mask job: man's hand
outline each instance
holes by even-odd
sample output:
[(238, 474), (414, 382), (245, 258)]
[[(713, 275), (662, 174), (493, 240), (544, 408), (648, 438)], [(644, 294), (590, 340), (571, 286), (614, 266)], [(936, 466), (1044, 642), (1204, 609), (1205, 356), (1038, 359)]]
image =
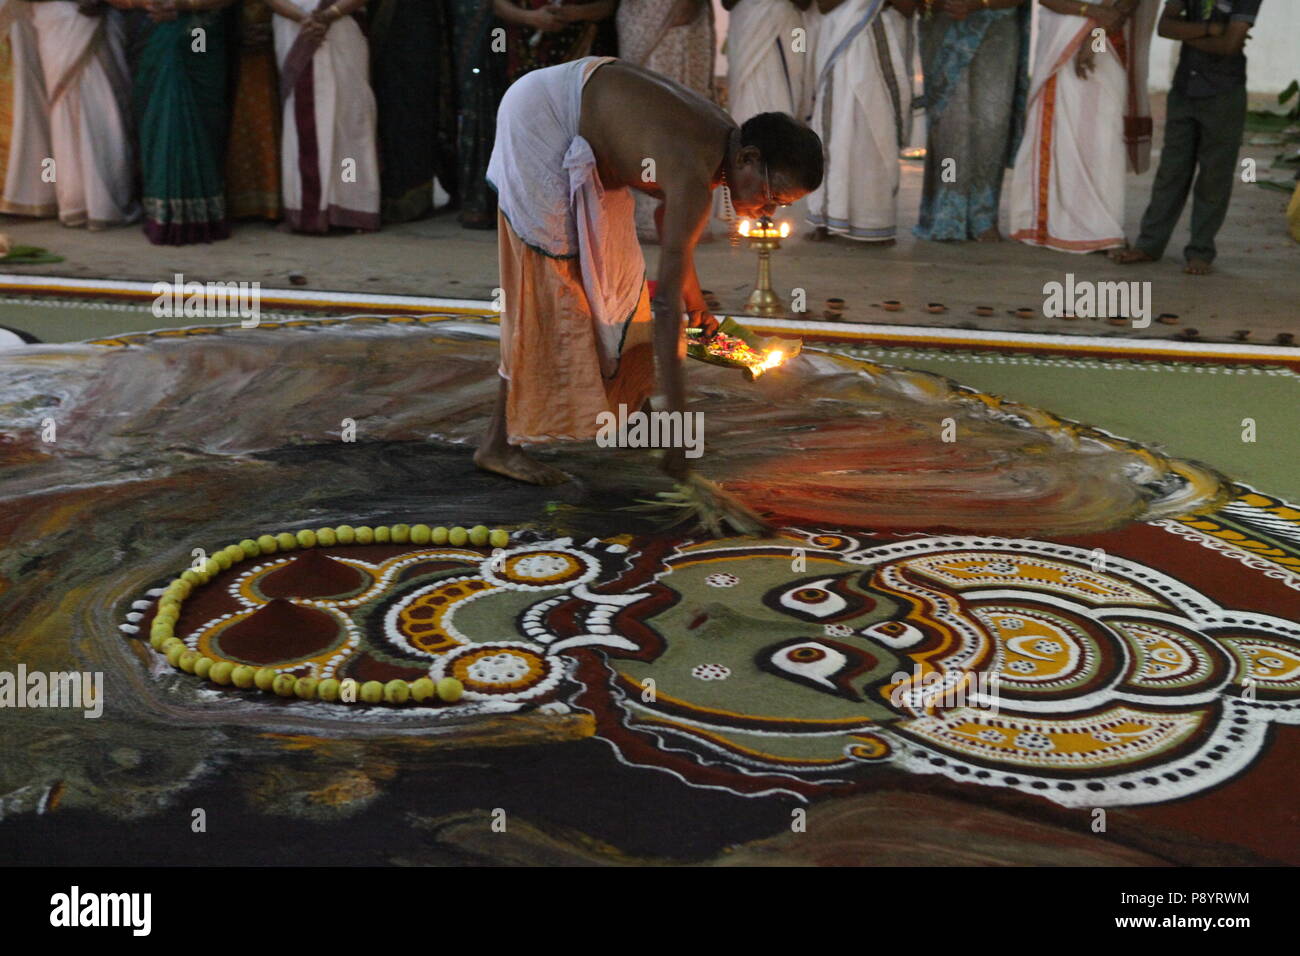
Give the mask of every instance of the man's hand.
[(677, 481), (683, 480), (690, 472), (690, 467), (685, 456), (686, 449), (682, 447), (671, 447), (665, 450), (661, 467), (665, 474)]
[(1096, 55), (1090, 42), (1085, 41), (1080, 47), (1075, 58), (1075, 67), (1076, 75), (1082, 79), (1087, 79), (1096, 68)]
[(689, 327), (702, 329), (701, 340), (706, 341), (712, 338), (718, 332), (719, 322), (716, 317), (706, 310), (699, 310), (690, 314)]
[(529, 19), (533, 27), (545, 33), (555, 32), (565, 29), (571, 20), (576, 22), (578, 16), (572, 16), (566, 13), (566, 9), (558, 4), (548, 4), (547, 6), (531, 11)]
[(313, 13), (302, 21), (301, 32), (309, 38), (323, 40), (329, 29), (330, 24), (317, 16), (317, 14)]

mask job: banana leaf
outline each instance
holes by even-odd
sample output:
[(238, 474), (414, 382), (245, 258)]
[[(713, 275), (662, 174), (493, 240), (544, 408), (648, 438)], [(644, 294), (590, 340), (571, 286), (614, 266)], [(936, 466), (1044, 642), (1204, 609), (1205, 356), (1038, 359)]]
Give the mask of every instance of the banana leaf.
[[(763, 337), (727, 316), (719, 324), (717, 332), (742, 340), (761, 356), (767, 356), (778, 350), (783, 354), (783, 362), (798, 355), (802, 347), (802, 339), (784, 339), (777, 337)], [(706, 363), (728, 368), (742, 369), (751, 382), (768, 369), (735, 357), (730, 357), (710, 351), (708, 342), (699, 330), (687, 329), (687, 356)]]
[(35, 264), (56, 263), (65, 261), (63, 257), (55, 255), (40, 247), (21, 245), (16, 245), (11, 247), (8, 253), (0, 258), (0, 263), (13, 264)]

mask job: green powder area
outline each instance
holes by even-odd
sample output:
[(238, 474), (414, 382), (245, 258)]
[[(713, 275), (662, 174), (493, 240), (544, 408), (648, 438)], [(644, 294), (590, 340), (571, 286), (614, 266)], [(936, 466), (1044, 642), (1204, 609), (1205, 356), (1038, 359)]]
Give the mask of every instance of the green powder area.
[[(1300, 501), (1300, 454), (1300, 375), (1284, 367), (1245, 367), (1211, 364), (1110, 361), (923, 349), (865, 347), (843, 349), (847, 353), (867, 360), (935, 372), (981, 391), (991, 393), (1146, 444), (1171, 456), (1205, 462), (1231, 478), (1292, 501)], [(1245, 418), (1254, 420), (1254, 442), (1243, 440)]]
[[(40, 298), (0, 296), (0, 325), (28, 332), (47, 343), (69, 343), (110, 337), (131, 332), (145, 332), (161, 329), (239, 323), (239, 317), (216, 318), (211, 320), (186, 316), (160, 317), (154, 315), (150, 303), (134, 303), (92, 300), (44, 300)], [(266, 321), (303, 317), (301, 313), (281, 312), (265, 309), (261, 314)]]

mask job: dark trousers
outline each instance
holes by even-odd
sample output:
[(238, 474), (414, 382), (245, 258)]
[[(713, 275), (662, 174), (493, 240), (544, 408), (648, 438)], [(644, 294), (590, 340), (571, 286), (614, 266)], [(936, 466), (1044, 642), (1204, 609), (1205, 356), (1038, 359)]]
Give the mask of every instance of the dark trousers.
[(1216, 256), (1215, 237), (1225, 219), (1238, 169), (1238, 157), (1243, 139), (1247, 102), (1246, 88), (1242, 87), (1210, 97), (1190, 98), (1177, 91), (1170, 91), (1163, 149), (1149, 205), (1143, 217), (1136, 247), (1157, 259), (1163, 255), (1185, 205), (1188, 193), (1192, 191), (1191, 239), (1184, 256), (1212, 262)]

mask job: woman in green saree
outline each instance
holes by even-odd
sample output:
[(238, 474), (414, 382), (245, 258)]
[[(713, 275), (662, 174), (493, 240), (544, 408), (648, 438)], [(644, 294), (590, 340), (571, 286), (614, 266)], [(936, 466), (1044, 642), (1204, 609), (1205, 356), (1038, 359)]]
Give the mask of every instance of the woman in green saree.
[(1005, 169), (1014, 162), (1023, 123), (1028, 85), (1028, 62), (1031, 6), (1023, 0), (923, 0), (918, 27), (924, 79), (923, 104), (928, 125), (927, 150), (919, 221), (913, 232), (919, 239), (934, 241), (999, 241), (998, 216)]
[(133, 75), (133, 97), (140, 144), (145, 234), (153, 244), (180, 245), (229, 238), (223, 171), (227, 125), (227, 48), (231, 31), (230, 0), (113, 0), (115, 7), (137, 10), (130, 29)]

